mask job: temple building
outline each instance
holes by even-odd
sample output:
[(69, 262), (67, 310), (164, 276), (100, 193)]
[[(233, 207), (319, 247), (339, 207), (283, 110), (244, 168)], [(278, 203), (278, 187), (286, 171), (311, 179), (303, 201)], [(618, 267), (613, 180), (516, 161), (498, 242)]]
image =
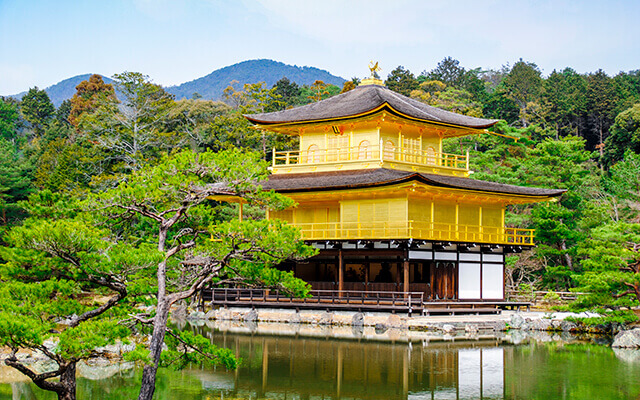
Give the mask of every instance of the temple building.
[(373, 75), (352, 90), (312, 104), (276, 112), (245, 115), (248, 120), (260, 129), (299, 137), (299, 149), (294, 151), (273, 151), (270, 179), (263, 187), (291, 197), (298, 205), (287, 210), (269, 213), (268, 218), (284, 220), (299, 228), (305, 241), (319, 249), (319, 254), (312, 259), (281, 267), (293, 269), (296, 276), (310, 283), (315, 290), (422, 292), (428, 300), (501, 300), (505, 298), (504, 283), (505, 254), (519, 252), (534, 245), (534, 230), (505, 227), (505, 209), (508, 205), (547, 201), (561, 195), (564, 190), (523, 187), (470, 179), (469, 154), (443, 154), (443, 139), (485, 133), (497, 120), (475, 118), (438, 109), (390, 90)]

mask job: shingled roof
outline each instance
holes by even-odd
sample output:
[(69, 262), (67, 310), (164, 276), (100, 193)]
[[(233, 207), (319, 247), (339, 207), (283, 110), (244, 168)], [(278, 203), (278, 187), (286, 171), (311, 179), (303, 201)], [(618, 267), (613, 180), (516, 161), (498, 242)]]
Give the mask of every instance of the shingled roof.
[(248, 120), (255, 124), (266, 125), (302, 123), (312, 121), (316, 122), (328, 120), (344, 119), (371, 114), (384, 110), (392, 114), (399, 115), (420, 121), (439, 123), (477, 129), (487, 128), (498, 122), (498, 120), (477, 118), (458, 114), (433, 107), (390, 90), (383, 86), (377, 85), (361, 85), (354, 89), (318, 102), (294, 108), (276, 112), (244, 115)]
[(502, 194), (519, 195), (542, 197), (556, 197), (567, 191), (562, 189), (547, 189), (531, 187), (524, 187), (459, 177), (377, 168), (379, 169), (356, 170), (316, 173), (284, 174), (271, 175), (267, 182), (263, 184), (263, 189), (284, 193), (293, 192), (331, 190), (381, 186), (396, 184), (416, 180), (431, 186), (449, 188), (472, 190)]

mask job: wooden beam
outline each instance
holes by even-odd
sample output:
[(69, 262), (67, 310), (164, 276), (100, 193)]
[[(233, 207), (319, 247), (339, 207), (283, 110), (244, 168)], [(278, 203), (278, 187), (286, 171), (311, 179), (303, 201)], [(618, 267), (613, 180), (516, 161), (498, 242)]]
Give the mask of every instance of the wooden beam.
[(341, 291), (344, 289), (344, 267), (342, 250), (341, 248), (338, 252), (338, 283), (339, 297), (343, 296)]
[(405, 257), (403, 263), (403, 290), (406, 294), (407, 293), (409, 292), (409, 275), (410, 277), (409, 270), (409, 262), (408, 257)]

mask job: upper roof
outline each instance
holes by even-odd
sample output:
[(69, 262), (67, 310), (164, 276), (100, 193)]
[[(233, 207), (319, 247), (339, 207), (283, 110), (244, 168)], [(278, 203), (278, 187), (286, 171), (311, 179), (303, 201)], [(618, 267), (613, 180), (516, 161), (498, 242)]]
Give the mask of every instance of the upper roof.
[(494, 125), (498, 120), (478, 118), (462, 115), (436, 108), (395, 92), (381, 85), (361, 85), (354, 89), (318, 102), (286, 110), (275, 112), (244, 115), (252, 123), (263, 125), (290, 124), (301, 124), (307, 122), (318, 122), (366, 116), (384, 110), (402, 117), (423, 122), (437, 123), (469, 128), (482, 129)]
[(430, 186), (478, 191), (489, 192), (500, 194), (541, 197), (558, 197), (567, 190), (561, 189), (547, 189), (531, 187), (523, 187), (467, 178), (378, 168), (379, 169), (352, 170), (331, 172), (271, 175), (268, 181), (262, 184), (263, 188), (267, 190), (273, 189), (277, 192), (292, 192), (315, 191), (360, 188), (396, 184), (414, 180), (424, 183)]

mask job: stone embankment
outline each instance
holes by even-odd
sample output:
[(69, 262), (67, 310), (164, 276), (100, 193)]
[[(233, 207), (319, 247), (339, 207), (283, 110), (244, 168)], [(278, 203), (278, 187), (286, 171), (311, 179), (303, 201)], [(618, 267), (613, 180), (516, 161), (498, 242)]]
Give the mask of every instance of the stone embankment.
[(471, 334), (479, 332), (502, 332), (510, 330), (579, 333), (611, 334), (620, 330), (619, 326), (606, 325), (591, 327), (580, 325), (567, 319), (569, 317), (584, 317), (595, 316), (590, 314), (527, 312), (504, 311), (498, 315), (411, 316), (396, 314), (370, 312), (364, 313), (360, 312), (307, 310), (298, 311), (285, 309), (220, 308), (206, 313), (198, 311), (186, 313), (186, 318), (191, 321), (204, 320), (283, 323), (342, 326), (361, 326), (374, 327), (378, 331), (389, 329), (406, 329), (416, 331), (438, 332), (451, 335), (460, 334)]

